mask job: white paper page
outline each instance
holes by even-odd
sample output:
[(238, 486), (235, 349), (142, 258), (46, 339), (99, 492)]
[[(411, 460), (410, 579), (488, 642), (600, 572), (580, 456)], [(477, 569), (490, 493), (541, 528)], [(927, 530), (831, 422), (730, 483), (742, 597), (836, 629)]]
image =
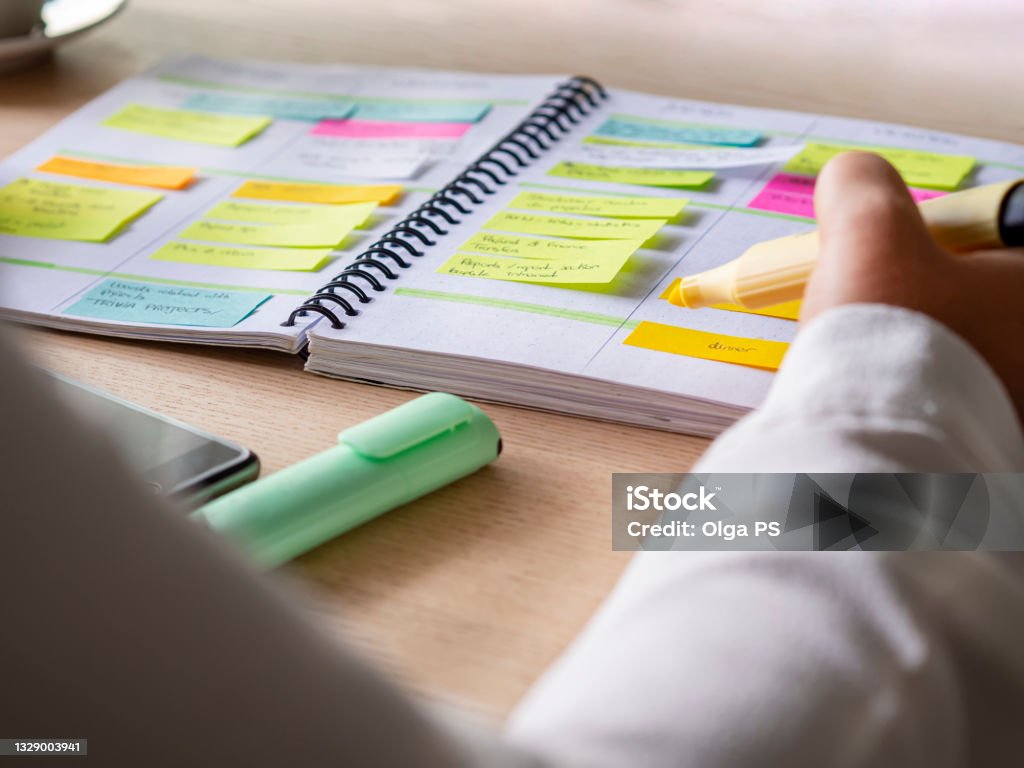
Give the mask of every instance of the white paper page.
[[(186, 57), (170, 60), (108, 91), (0, 164), (0, 186), (21, 177), (75, 184), (134, 190), (144, 189), (35, 171), (36, 166), (56, 155), (125, 164), (169, 164), (198, 167), (199, 179), (184, 191), (158, 190), (165, 198), (107, 244), (0, 235), (0, 308), (41, 316), (61, 312), (108, 275), (123, 279), (226, 289), (264, 289), (275, 297), (230, 330), (179, 326), (182, 333), (212, 337), (238, 331), (294, 336), (317, 319), (311, 315), (291, 329), (280, 326), (291, 310), (345, 265), (351, 258), (451, 178), (479, 149), (514, 125), (560, 78), (477, 75), (411, 70), (217, 61), (199, 57)], [(424, 154), (422, 168), (413, 179), (394, 179), (406, 189), (399, 205), (379, 207), (367, 227), (357, 230), (317, 273), (246, 269), (153, 260), (148, 257), (248, 179), (363, 184), (388, 183), (382, 166), (406, 164), (414, 153)], [(480, 101), (492, 105), (488, 113), (459, 139), (436, 146), (422, 140), (399, 148), (372, 141), (379, 161), (374, 173), (363, 159), (360, 168), (318, 162), (329, 139), (311, 135), (312, 122), (278, 118), (258, 135), (238, 147), (225, 148), (124, 131), (102, 125), (102, 121), (131, 102), (162, 108), (182, 108), (190, 98), (203, 94), (304, 100), (320, 94), (365, 98)]]
[[(707, 189), (688, 190), (580, 181), (547, 175), (547, 171), (566, 158), (578, 158), (582, 140), (613, 114), (762, 131), (764, 148), (798, 145), (808, 140), (878, 144), (976, 156), (980, 166), (965, 185), (983, 184), (1024, 173), (1024, 149), (1006, 144), (864, 122), (777, 111), (725, 106), (615, 91), (599, 110), (476, 210), (395, 283), (393, 290), (338, 332), (318, 326), (315, 336), (517, 364), (749, 408), (762, 401), (773, 375), (764, 370), (628, 346), (622, 343), (640, 321), (649, 321), (727, 335), (787, 342), (797, 331), (794, 321), (715, 309), (683, 310), (657, 298), (674, 278), (722, 264), (761, 240), (798, 233), (812, 227), (814, 220), (748, 207), (783, 163), (723, 169)], [(682, 217), (664, 227), (656, 245), (637, 251), (621, 274), (602, 291), (588, 291), (435, 273), (468, 238), (520, 191), (595, 193), (689, 198)]]

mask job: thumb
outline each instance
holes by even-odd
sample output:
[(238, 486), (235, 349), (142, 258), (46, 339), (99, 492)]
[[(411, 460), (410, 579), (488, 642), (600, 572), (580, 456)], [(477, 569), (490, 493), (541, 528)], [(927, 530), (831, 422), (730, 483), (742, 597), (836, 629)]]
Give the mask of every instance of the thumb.
[(838, 155), (825, 165), (816, 184), (814, 200), (820, 240), (820, 259), (828, 261), (841, 260), (851, 267), (856, 263), (868, 264), (883, 260), (891, 265), (909, 258), (927, 258), (936, 252), (933, 243), (916, 205), (903, 181), (891, 164), (877, 155), (861, 152), (848, 152)]

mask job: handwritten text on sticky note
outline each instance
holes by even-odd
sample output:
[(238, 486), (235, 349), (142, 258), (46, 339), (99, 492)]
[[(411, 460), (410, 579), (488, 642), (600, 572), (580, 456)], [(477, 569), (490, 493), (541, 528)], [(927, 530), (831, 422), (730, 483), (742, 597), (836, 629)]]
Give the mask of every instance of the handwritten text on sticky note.
[(528, 234), (587, 239), (637, 239), (644, 240), (653, 236), (666, 221), (659, 219), (625, 220), (615, 219), (588, 219), (515, 212), (516, 211), (500, 211), (484, 224), (483, 228)]
[[(749, 202), (747, 207), (751, 208), (807, 218), (815, 218), (813, 196), (816, 181), (815, 177), (784, 173), (773, 176), (761, 191)], [(915, 188), (909, 188), (911, 196), (918, 202), (947, 194), (941, 191)]]
[(783, 342), (724, 335), (646, 321), (642, 321), (623, 342), (628, 345), (656, 351), (716, 361), (772, 370), (778, 369), (789, 345)]
[(686, 198), (629, 197), (597, 196), (529, 192), (520, 192), (509, 204), (509, 208), (557, 213), (624, 218), (634, 218), (671, 219), (680, 213), (688, 201)]
[(492, 232), (479, 232), (461, 246), (460, 250), (503, 256), (552, 260), (576, 260), (596, 257), (600, 259), (627, 259), (643, 245), (643, 240), (606, 240), (596, 241), (572, 239), (536, 238), (508, 235)]
[(328, 224), (292, 225), (264, 225), (223, 222), (204, 219), (191, 224), (178, 236), (187, 239), (223, 243), (280, 247), (309, 248), (336, 248), (354, 227), (350, 224), (334, 225)]
[(14, 181), (0, 189), (0, 233), (45, 238), (99, 242), (104, 242), (162, 198), (162, 194), (51, 182), (22, 178)]
[(597, 135), (617, 138), (659, 141), (663, 142), (709, 144), (736, 146), (754, 146), (762, 137), (762, 132), (752, 129), (695, 125), (667, 121), (620, 117), (615, 117), (604, 122), (596, 131)]
[(168, 109), (139, 104), (130, 104), (102, 122), (104, 126), (163, 138), (229, 147), (241, 145), (263, 131), (271, 122), (270, 116), (256, 116), (246, 117), (184, 110)]
[(112, 279), (106, 279), (88, 291), (82, 298), (64, 310), (64, 314), (103, 320), (131, 323), (212, 327), (232, 327), (248, 316), (272, 296), (256, 292), (204, 289)]
[(482, 119), (492, 107), (489, 103), (479, 102), (432, 101), (420, 100), (383, 100), (381, 101), (359, 101), (354, 117), (367, 120), (406, 122), (428, 122), (473, 123)]
[(179, 241), (166, 244), (149, 256), (154, 260), (235, 268), (289, 271), (317, 271), (330, 256), (331, 249), (292, 248), (252, 248), (225, 246), (217, 246)]
[(268, 116), (280, 119), (313, 122), (329, 118), (340, 119), (350, 116), (355, 109), (355, 103), (349, 100), (325, 99), (289, 99), (251, 95), (198, 93), (186, 100), (182, 106), (184, 109), (211, 112)]
[(251, 223), (293, 225), (309, 225), (351, 227), (362, 225), (378, 206), (372, 202), (341, 205), (303, 204), (280, 204), (252, 203), (233, 200), (227, 200), (218, 204), (206, 212), (206, 218)]
[(548, 171), (547, 175), (586, 181), (664, 187), (692, 188), (697, 189), (704, 187), (714, 178), (714, 171), (676, 170), (649, 168), (632, 168), (604, 166), (566, 161), (558, 163)]
[(572, 284), (603, 284), (612, 281), (621, 269), (626, 259), (619, 257), (612, 258), (596, 255), (573, 260), (559, 259), (554, 260), (513, 258), (458, 253), (437, 269), (438, 273), (469, 277), (535, 283)]
[(893, 165), (908, 185), (945, 190), (953, 190), (959, 187), (975, 165), (975, 158), (967, 156), (949, 155), (892, 147), (847, 146), (834, 144), (808, 143), (802, 151), (788, 161), (784, 167), (788, 172), (815, 176), (831, 158), (844, 151), (857, 150), (879, 154)]

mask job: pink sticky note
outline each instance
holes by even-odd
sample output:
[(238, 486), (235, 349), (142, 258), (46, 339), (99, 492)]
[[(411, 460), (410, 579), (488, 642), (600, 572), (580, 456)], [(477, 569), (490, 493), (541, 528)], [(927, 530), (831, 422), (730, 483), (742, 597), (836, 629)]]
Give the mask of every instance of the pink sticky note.
[(328, 119), (320, 121), (311, 132), (316, 135), (351, 138), (381, 139), (388, 138), (459, 138), (471, 127), (472, 123), (418, 122), (400, 122), (354, 119), (333, 120)]
[[(757, 196), (748, 203), (746, 207), (808, 218), (814, 218), (813, 196), (816, 179), (813, 177), (782, 173), (774, 175)], [(914, 188), (909, 188), (911, 196), (917, 202), (945, 195), (942, 191)]]
[(814, 218), (813, 196), (808, 194), (800, 194), (789, 191), (772, 189), (769, 184), (758, 195), (749, 202), (747, 207), (784, 214), (809, 218)]

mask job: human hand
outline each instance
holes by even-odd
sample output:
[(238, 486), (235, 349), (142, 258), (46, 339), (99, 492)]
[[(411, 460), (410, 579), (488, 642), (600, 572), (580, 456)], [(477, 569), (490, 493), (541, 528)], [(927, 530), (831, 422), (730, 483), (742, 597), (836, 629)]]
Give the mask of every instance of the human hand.
[(993, 369), (1011, 395), (1019, 416), (1024, 414), (1024, 250), (997, 250), (953, 255), (939, 246), (929, 233), (914, 202), (896, 171), (883, 158), (867, 153), (851, 152), (838, 155), (823, 168), (815, 189), (815, 205), (821, 244), (818, 263), (807, 286), (800, 321), (805, 324), (829, 308), (856, 303), (883, 303), (917, 311), (938, 320), (971, 344)]

